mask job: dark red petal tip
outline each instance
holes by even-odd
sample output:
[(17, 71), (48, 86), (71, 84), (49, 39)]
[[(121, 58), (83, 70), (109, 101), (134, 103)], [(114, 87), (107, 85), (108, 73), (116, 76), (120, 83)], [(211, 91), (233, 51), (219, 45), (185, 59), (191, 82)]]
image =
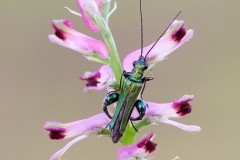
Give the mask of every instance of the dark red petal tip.
[(172, 35), (172, 39), (177, 42), (180, 42), (185, 35), (186, 35), (186, 31), (184, 27), (182, 26), (181, 28)]
[(80, 76), (81, 81), (82, 80), (86, 80), (87, 82), (86, 86), (89, 86), (87, 87), (92, 86), (97, 86), (99, 82), (98, 79), (99, 78), (101, 77), (101, 73), (98, 71), (94, 71), (96, 72), (92, 72), (88, 77)]
[(151, 153), (152, 152), (156, 149), (157, 144), (152, 142), (153, 141), (147, 141), (145, 145), (145, 152)]
[(64, 41), (66, 39), (63, 32), (61, 30), (57, 29), (55, 29), (55, 35), (60, 39)]
[(176, 113), (180, 115), (181, 116), (183, 116), (187, 114), (191, 113), (191, 109), (192, 111), (191, 106), (189, 103), (185, 102), (186, 103), (179, 103), (181, 104), (174, 103), (174, 107), (176, 111)]
[(74, 28), (72, 24), (69, 20), (64, 19), (64, 20), (57, 21), (53, 21), (52, 24), (53, 27), (55, 31), (55, 34), (59, 39), (64, 40), (66, 39), (65, 35), (63, 34), (65, 34), (63, 30), (57, 25), (60, 25), (56, 23), (60, 23), (66, 26), (67, 28), (74, 29)]
[(51, 130), (49, 133), (49, 135), (50, 139), (55, 140), (60, 140), (64, 138), (65, 136), (65, 129), (61, 129), (57, 130)]
[(154, 135), (155, 134), (151, 133), (144, 138), (144, 139), (139, 142), (138, 141), (137, 147), (139, 148), (143, 148), (146, 150), (144, 151), (150, 153), (153, 152), (156, 148), (157, 144), (151, 141), (151, 140)]

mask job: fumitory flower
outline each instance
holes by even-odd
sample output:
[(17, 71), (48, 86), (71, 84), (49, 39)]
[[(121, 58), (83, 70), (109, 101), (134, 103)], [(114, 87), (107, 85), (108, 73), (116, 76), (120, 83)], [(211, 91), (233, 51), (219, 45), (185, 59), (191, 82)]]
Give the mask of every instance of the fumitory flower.
[(124, 146), (119, 149), (118, 154), (118, 160), (127, 160), (136, 159), (140, 159), (144, 160), (143, 158), (154, 151), (155, 151), (157, 144), (153, 142), (152, 141), (154, 137), (154, 135), (152, 132), (149, 134), (140, 141), (135, 144), (127, 146)]
[[(105, 87), (109, 88), (108, 87), (115, 79), (115, 78), (112, 71), (110, 67), (106, 65), (103, 65), (100, 69), (92, 72), (85, 72), (83, 76), (82, 74), (80, 77), (81, 80), (83, 80), (87, 81), (86, 87), (84, 88), (84, 92), (86, 92), (90, 90), (101, 90), (105, 88)], [(110, 88), (109, 89), (110, 91)]]
[[(167, 30), (163, 37), (161, 37), (161, 38), (148, 55), (147, 58), (147, 62), (149, 66), (148, 70), (149, 70), (158, 62), (165, 59), (165, 58), (179, 47), (192, 38), (193, 34), (193, 30), (186, 30), (184, 25), (184, 21), (182, 21), (174, 20), (173, 22)], [(131, 53), (126, 56), (123, 62), (123, 66), (125, 71), (131, 71), (133, 67), (133, 65), (132, 65), (134, 61), (138, 60), (141, 50), (140, 52), (140, 49)], [(144, 48), (143, 49), (143, 56), (147, 55), (146, 54), (152, 46), (154, 44), (150, 44), (150, 45)]]
[(110, 120), (104, 113), (100, 113), (93, 116), (89, 118), (68, 123), (65, 124), (54, 121), (50, 121), (46, 122), (44, 126), (45, 130), (49, 131), (49, 137), (53, 140), (61, 140), (71, 138), (77, 136), (79, 136), (68, 143), (60, 150), (53, 155), (50, 159), (51, 160), (60, 159), (65, 152), (74, 144), (88, 137), (89, 135), (94, 134), (99, 134), (97, 133), (103, 130), (101, 129), (106, 127), (110, 121)]
[(108, 50), (104, 42), (85, 35), (75, 30), (72, 23), (69, 21), (65, 19), (61, 20), (54, 20), (52, 21), (52, 25), (55, 31), (55, 34), (49, 35), (49, 40), (54, 43), (56, 43), (63, 46), (77, 51), (83, 54), (86, 58), (90, 58), (93, 56), (104, 58), (108, 58)]
[(93, 31), (94, 32), (99, 32), (100, 30), (97, 24), (96, 25), (95, 16), (96, 14), (101, 15), (107, 22), (107, 20), (109, 17), (111, 12), (110, 11), (110, 4), (111, 0), (77, 0), (77, 3), (79, 7), (82, 18), (87, 27)]
[(143, 123), (144, 122), (148, 124), (150, 124), (155, 123), (153, 124), (162, 123), (169, 124), (179, 128), (186, 131), (196, 133), (194, 132), (198, 132), (202, 129), (198, 126), (182, 124), (169, 119), (172, 118), (180, 118), (190, 113), (191, 113), (192, 108), (190, 104), (188, 103), (194, 99), (194, 96), (192, 95), (185, 95), (180, 98), (170, 103), (159, 103), (147, 102), (148, 106), (148, 107), (145, 114), (145, 120), (139, 123), (140, 124), (142, 125)]

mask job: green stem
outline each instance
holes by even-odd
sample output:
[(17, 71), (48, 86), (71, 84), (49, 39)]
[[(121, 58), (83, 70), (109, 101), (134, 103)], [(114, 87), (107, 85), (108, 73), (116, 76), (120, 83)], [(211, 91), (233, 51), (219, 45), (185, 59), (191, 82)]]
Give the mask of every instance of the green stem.
[(94, 18), (95, 20), (102, 32), (101, 31), (104, 40), (108, 48), (109, 52), (110, 59), (107, 62), (107, 63), (111, 68), (113, 71), (117, 82), (119, 82), (121, 77), (122, 71), (123, 71), (121, 63), (117, 50), (116, 45), (114, 40), (110, 29), (107, 23), (100, 15), (96, 14), (95, 14)]
[[(101, 30), (103, 38), (108, 48), (109, 52), (110, 59), (105, 60), (106, 64), (107, 64), (111, 67), (113, 71), (117, 82), (119, 82), (123, 71), (120, 60), (117, 50), (115, 42), (112, 35), (109, 27), (106, 20), (102, 17), (100, 15), (96, 14), (94, 17), (95, 20)], [(132, 124), (128, 124), (125, 131), (123, 136), (120, 141), (121, 144), (123, 145), (127, 145), (134, 144), (135, 140), (136, 132), (131, 125)]]
[(110, 130), (105, 128), (101, 128), (103, 129), (99, 130), (98, 134), (100, 134), (105, 136), (110, 135)]
[(152, 123), (148, 118), (144, 118), (144, 119), (137, 123), (135, 126), (136, 129), (139, 130), (143, 127), (148, 125)]

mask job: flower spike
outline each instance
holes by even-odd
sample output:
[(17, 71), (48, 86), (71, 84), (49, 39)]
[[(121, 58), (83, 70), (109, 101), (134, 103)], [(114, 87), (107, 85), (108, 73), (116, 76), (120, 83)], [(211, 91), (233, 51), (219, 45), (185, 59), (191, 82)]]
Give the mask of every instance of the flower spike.
[[(115, 42), (110, 28), (108, 24), (109, 18), (116, 8), (116, 2), (111, 6), (111, 0), (76, 0), (80, 13), (65, 7), (69, 12), (82, 18), (85, 25), (93, 32), (101, 32), (103, 41), (90, 37), (75, 30), (73, 24), (68, 20), (64, 19), (52, 21), (52, 26), (55, 32), (47, 37), (50, 41), (79, 52), (88, 60), (99, 62), (104, 64), (101, 68), (92, 72), (86, 72), (80, 76), (80, 80), (86, 81), (86, 85), (83, 90), (85, 92), (92, 90), (101, 90), (105, 88), (109, 91), (103, 103), (103, 108), (106, 113), (100, 113), (88, 118), (68, 123), (62, 123), (55, 121), (47, 121), (43, 127), (49, 134), (49, 138), (53, 140), (62, 140), (74, 138), (51, 157), (50, 160), (60, 160), (65, 152), (74, 144), (85, 139), (91, 135), (104, 136), (117, 137), (119, 141), (123, 146), (118, 150), (117, 157), (118, 160), (145, 160), (148, 155), (156, 150), (157, 144), (153, 142), (154, 134), (150, 133), (137, 143), (135, 143), (136, 132), (146, 125), (163, 123), (168, 124), (189, 132), (198, 132), (202, 129), (198, 126), (182, 124), (171, 119), (181, 118), (191, 113), (192, 109), (190, 102), (194, 99), (194, 95), (186, 95), (170, 103), (165, 103), (161, 104), (152, 102), (144, 102), (136, 98), (141, 97), (145, 86), (145, 82), (152, 80), (152, 77), (144, 77), (144, 71), (151, 70), (154, 65), (165, 58), (179, 47), (192, 38), (193, 34), (193, 30), (189, 29), (185, 30), (184, 21), (175, 20), (180, 13), (173, 20), (155, 42), (143, 49), (143, 35), (141, 1), (140, 2), (141, 28), (141, 49), (135, 51), (129, 54), (124, 58), (122, 67)], [(109, 114), (106, 110), (107, 105), (117, 102), (114, 114)]]

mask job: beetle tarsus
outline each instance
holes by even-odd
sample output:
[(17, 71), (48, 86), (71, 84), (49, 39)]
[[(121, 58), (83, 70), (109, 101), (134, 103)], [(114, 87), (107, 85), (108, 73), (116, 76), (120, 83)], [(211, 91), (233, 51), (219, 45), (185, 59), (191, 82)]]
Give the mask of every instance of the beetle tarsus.
[(130, 120), (130, 121), (134, 130), (139, 133), (139, 132), (133, 123), (131, 119)]

